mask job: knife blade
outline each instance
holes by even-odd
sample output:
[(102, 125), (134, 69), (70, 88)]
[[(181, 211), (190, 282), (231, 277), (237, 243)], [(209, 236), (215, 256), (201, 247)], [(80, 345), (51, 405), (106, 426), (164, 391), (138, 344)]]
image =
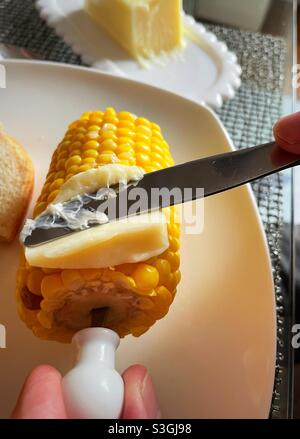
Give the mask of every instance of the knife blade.
[[(136, 184), (130, 184), (125, 188), (115, 188), (115, 197), (101, 199), (89, 198), (83, 207), (89, 211), (97, 211), (104, 212), (108, 217), (108, 221), (113, 221), (124, 217), (191, 201), (204, 196), (210, 196), (225, 191), (285, 169), (300, 164), (299, 155), (295, 155), (282, 150), (275, 142), (271, 142), (257, 146), (196, 160), (147, 174)], [(24, 240), (24, 246), (36, 246), (82, 230), (62, 226), (60, 218), (54, 220), (48, 213), (39, 216), (43, 220), (49, 219), (53, 223), (50, 228), (46, 228), (37, 226)], [(141, 194), (145, 194), (143, 202), (139, 204), (136, 210), (137, 199)], [(91, 222), (88, 227), (93, 227), (100, 224)], [(67, 206), (73, 202), (66, 202)]]

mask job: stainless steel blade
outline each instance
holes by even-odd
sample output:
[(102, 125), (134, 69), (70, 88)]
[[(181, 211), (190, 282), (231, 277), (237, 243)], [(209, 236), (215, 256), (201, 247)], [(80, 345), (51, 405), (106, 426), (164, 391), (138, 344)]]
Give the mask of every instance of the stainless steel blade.
[[(193, 200), (205, 196), (213, 195), (233, 188), (290, 167), (300, 164), (300, 157), (282, 150), (274, 141), (266, 144), (232, 152), (208, 157), (147, 174), (136, 186), (132, 185), (117, 194), (117, 198), (109, 200), (106, 204), (114, 203), (114, 209), (107, 209), (109, 221), (132, 215), (130, 211), (137, 200), (137, 192), (145, 191), (147, 200), (140, 207), (139, 213), (157, 209)], [(48, 229), (40, 228), (33, 230), (31, 235), (26, 237), (24, 244), (28, 246), (34, 246), (80, 231), (64, 227), (58, 227), (53, 227)], [(91, 199), (84, 207), (92, 210), (102, 209), (103, 201)], [(172, 191), (172, 196), (154, 196), (158, 190)], [(123, 205), (120, 198), (127, 201), (125, 210), (119, 207)], [(204, 188), (204, 193), (199, 189)], [(97, 225), (92, 223), (90, 227)]]

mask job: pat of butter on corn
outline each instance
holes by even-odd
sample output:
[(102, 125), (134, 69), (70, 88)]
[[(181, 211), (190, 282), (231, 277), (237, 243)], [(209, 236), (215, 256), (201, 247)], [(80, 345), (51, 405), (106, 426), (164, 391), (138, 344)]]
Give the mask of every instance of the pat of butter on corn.
[[(134, 263), (147, 260), (164, 252), (169, 246), (166, 216), (161, 211), (156, 211), (115, 221), (90, 228), (38, 246), (25, 248), (25, 256), (28, 263), (33, 266), (49, 268), (70, 269), (101, 268), (119, 265), (125, 263)], [(143, 176), (143, 172), (139, 167), (111, 164), (83, 172), (74, 176), (63, 185), (54, 201), (54, 205), (71, 199), (76, 195), (82, 195), (86, 193), (92, 193), (101, 187), (108, 187), (119, 182), (126, 183), (130, 181), (139, 181)]]
[(139, 60), (153, 58), (161, 54), (170, 52), (181, 47), (183, 39), (183, 33), (181, 17), (182, 5), (182, 0), (85, 0), (85, 10), (97, 25), (109, 33), (130, 55)]

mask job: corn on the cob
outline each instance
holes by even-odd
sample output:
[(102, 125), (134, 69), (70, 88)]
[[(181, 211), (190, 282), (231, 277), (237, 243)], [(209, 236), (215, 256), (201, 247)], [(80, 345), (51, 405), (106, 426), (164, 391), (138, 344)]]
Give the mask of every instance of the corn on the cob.
[[(76, 331), (85, 327), (95, 325), (105, 326), (116, 331), (122, 337), (130, 333), (137, 337), (145, 332), (159, 319), (165, 316), (174, 298), (180, 278), (179, 263), (179, 225), (176, 221), (173, 208), (169, 208), (168, 220), (169, 248), (162, 254), (144, 262), (127, 264), (100, 269), (89, 269), (67, 270), (30, 267), (22, 254), (17, 277), (17, 303), (20, 316), (36, 335), (45, 339), (69, 342)], [(34, 209), (34, 217), (40, 214), (56, 197), (63, 183), (76, 174), (105, 164), (118, 163), (126, 165), (136, 165), (150, 172), (174, 165), (168, 145), (164, 139), (159, 126), (142, 117), (137, 117), (128, 112), (116, 113), (115, 109), (109, 108), (103, 112), (99, 111), (84, 113), (81, 118), (70, 125), (65, 137), (54, 152), (44, 187)]]

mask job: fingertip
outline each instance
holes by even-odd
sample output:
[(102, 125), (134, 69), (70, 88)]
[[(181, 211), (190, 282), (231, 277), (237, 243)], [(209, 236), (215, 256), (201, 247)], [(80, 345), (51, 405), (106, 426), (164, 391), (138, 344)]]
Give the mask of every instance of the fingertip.
[(145, 366), (138, 364), (128, 367), (125, 371), (124, 371), (122, 376), (125, 381), (131, 381), (138, 382), (142, 381), (144, 377), (147, 372), (147, 370)]
[(41, 365), (32, 370), (32, 372), (27, 376), (19, 397), (15, 408), (12, 414), (12, 418), (19, 419), (57, 419), (66, 418), (66, 414), (62, 396), (61, 383), (61, 374), (54, 368), (48, 365)]
[(30, 372), (25, 381), (25, 384), (36, 383), (37, 383), (41, 380), (45, 379), (46, 376), (48, 380), (53, 380), (55, 383), (58, 379), (60, 382), (61, 378), (61, 375), (59, 371), (50, 365), (44, 364), (45, 365), (40, 365), (36, 367)]
[(276, 142), (280, 147), (291, 153), (300, 154), (300, 112), (297, 112), (290, 115), (283, 117), (276, 122), (273, 128), (273, 131)]
[(123, 377), (125, 386), (125, 397), (122, 418), (127, 419), (156, 419), (160, 418), (160, 412), (155, 390), (152, 380), (146, 368), (141, 365), (135, 365), (130, 367), (123, 373)]

